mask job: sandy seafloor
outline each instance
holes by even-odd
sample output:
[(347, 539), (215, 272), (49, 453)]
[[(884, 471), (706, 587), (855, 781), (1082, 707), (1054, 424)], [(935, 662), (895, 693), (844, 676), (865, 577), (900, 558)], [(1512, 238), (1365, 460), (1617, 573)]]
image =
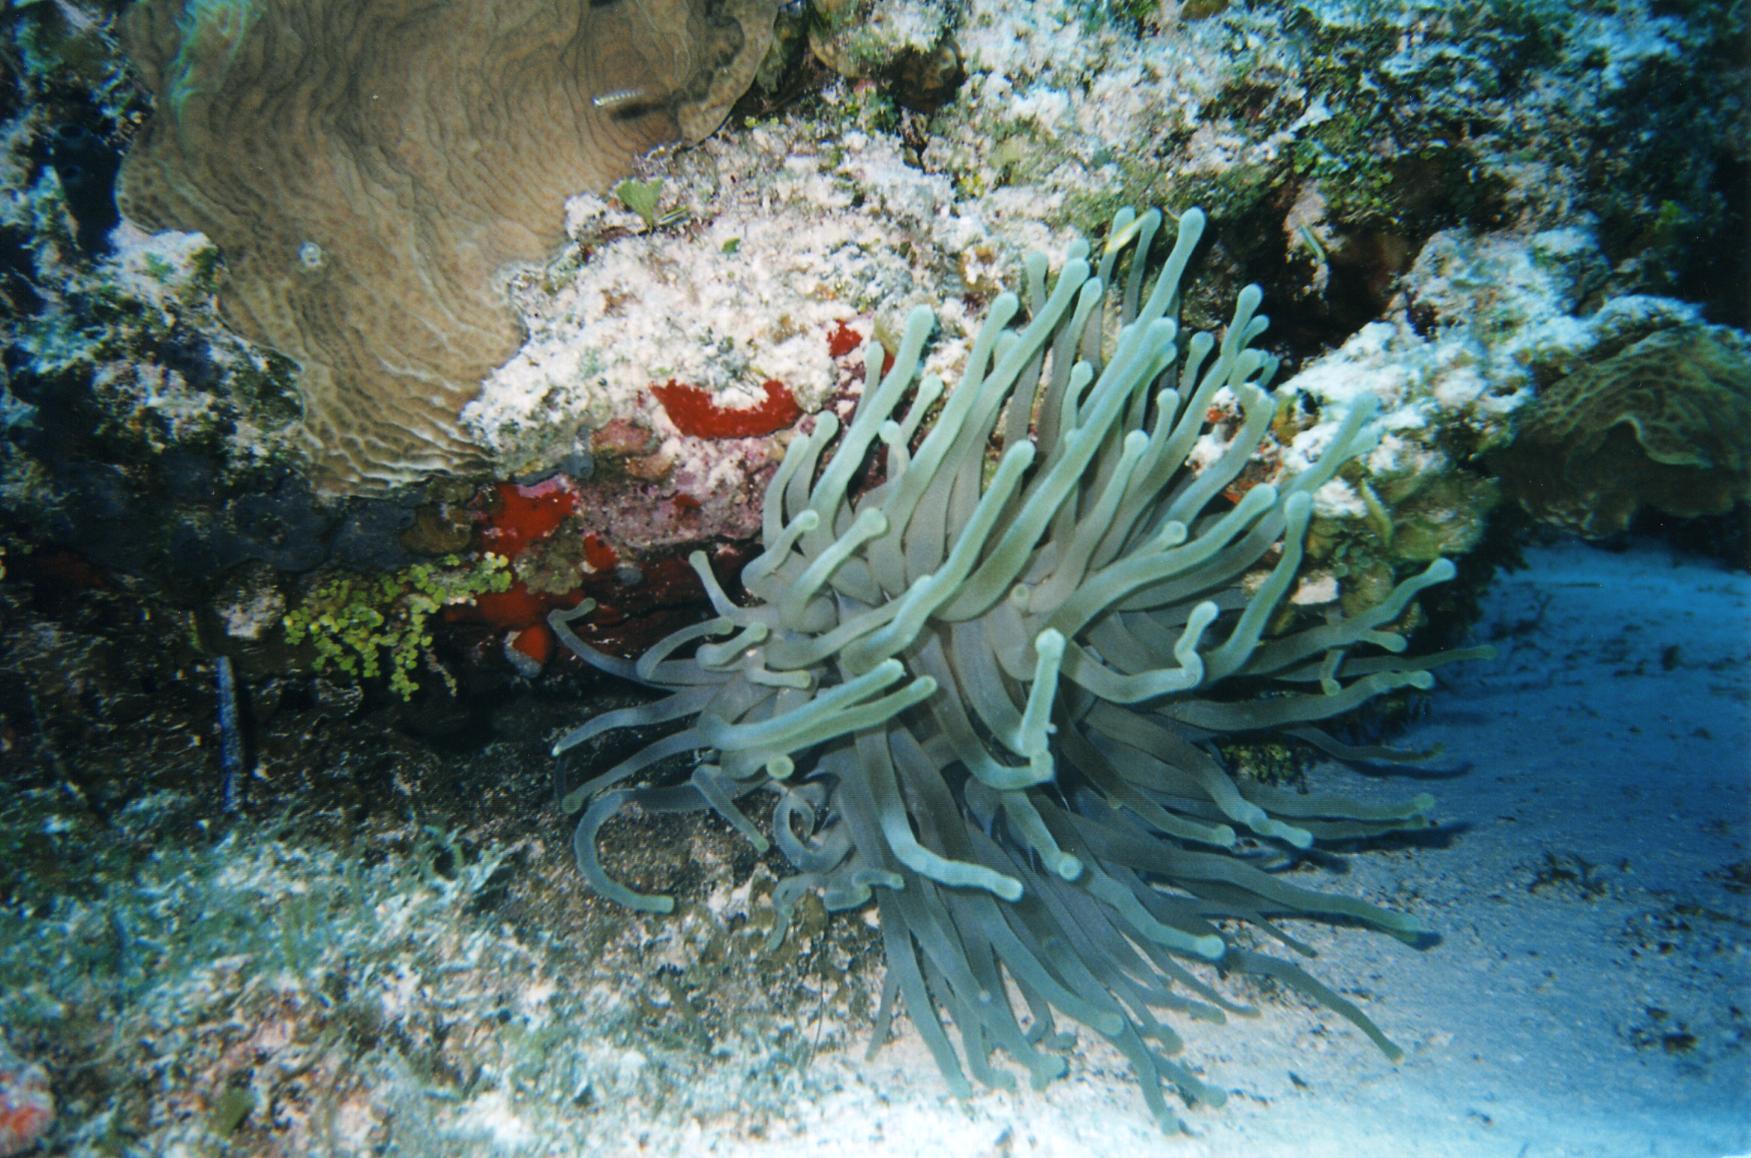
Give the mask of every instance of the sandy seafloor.
[(1395, 743), (1445, 748), (1414, 787), (1396, 778), (1366, 784), (1363, 793), (1435, 792), (1446, 830), (1429, 844), (1353, 856), (1336, 888), (1397, 899), (1439, 931), (1439, 942), (1421, 951), (1380, 935), (1301, 924), (1294, 930), (1322, 950), (1310, 969), (1361, 1004), (1408, 1053), (1396, 1066), (1330, 1012), (1273, 1003), (1256, 1019), (1188, 1029), (1187, 1056), (1231, 1094), (1226, 1108), (1185, 1111), (1190, 1137), (1164, 1137), (1147, 1113), (1122, 1061), (1082, 1033), (1081, 1062), (1044, 1092), (984, 1092), (964, 1103), (952, 1098), (912, 1033), (863, 1062), (861, 1049), (818, 1057), (795, 1115), (761, 1140), (657, 1131), (627, 1145), (649, 1154), (692, 1145), (718, 1153), (1268, 1156), (1280, 1155), (1725, 1156), (1751, 1152), (1751, 664), (1751, 576), (1655, 545), (1616, 554), (1574, 543), (1528, 550), (1525, 569), (1497, 578), (1477, 633), (1500, 644), (1498, 659), (1447, 671), (1427, 717)]

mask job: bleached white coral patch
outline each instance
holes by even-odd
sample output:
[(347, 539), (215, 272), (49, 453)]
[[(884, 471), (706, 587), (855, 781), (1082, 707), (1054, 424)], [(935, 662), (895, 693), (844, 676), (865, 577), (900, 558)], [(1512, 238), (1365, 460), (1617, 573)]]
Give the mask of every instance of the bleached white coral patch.
[(1071, 112), (1070, 99), (1062, 91), (1046, 86), (1040, 86), (1015, 99), (1011, 107), (1013, 115), (1020, 120), (1030, 121), (1046, 131), (1054, 131)]
[(124, 218), (111, 232), (110, 241), (113, 251), (111, 274), (119, 290), (162, 306), (169, 297), (186, 291), (190, 282), (196, 278), (204, 262), (211, 262), (215, 256), (215, 246), (204, 233), (169, 231), (148, 233)]
[[(1323, 421), (1294, 437), (1283, 458), (1289, 474), (1304, 470), (1322, 452), (1343, 413), (1359, 400), (1373, 400), (1382, 437), (1366, 461), (1371, 477), (1399, 478), (1449, 469), (1452, 457), (1436, 443), (1459, 444), (1477, 454), (1509, 439), (1513, 414), (1533, 396), (1538, 366), (1579, 360), (1618, 333), (1645, 331), (1655, 320), (1693, 316), (1693, 308), (1668, 299), (1639, 297), (1614, 298), (1592, 314), (1579, 313), (1582, 298), (1606, 266), (1594, 240), (1584, 229), (1567, 228), (1530, 234), (1445, 231), (1430, 238), (1414, 263), (1384, 319), (1365, 325), (1336, 350), (1312, 362), (1279, 388), (1279, 394), (1301, 394), (1314, 401)], [(1361, 497), (1336, 480), (1316, 494), (1316, 506), (1322, 514), (1362, 516)]]
[(465, 1104), (453, 1127), (454, 1135), (460, 1138), (471, 1138), (490, 1145), (500, 1152), (514, 1151), (532, 1143), (536, 1137), (535, 1131), (525, 1119), (508, 1092), (502, 1089), (495, 1089), (475, 1096)]
[(1326, 483), (1313, 493), (1313, 510), (1315, 515), (1324, 518), (1364, 518), (1367, 513), (1367, 507), (1358, 490), (1350, 483), (1341, 479), (1335, 479)]
[[(760, 128), (713, 146), (709, 179), (690, 180), (668, 196), (694, 213), (687, 226), (655, 230), (600, 196), (573, 199), (567, 222), (586, 258), (572, 271), (529, 280), (515, 295), (530, 337), (518, 354), (492, 375), (463, 415), (464, 424), (510, 471), (525, 471), (570, 442), (570, 433), (636, 414), (663, 437), (678, 434), (649, 389), (672, 381), (703, 389), (720, 408), (759, 406), (767, 380), (782, 383), (805, 412), (818, 409), (843, 383), (828, 341), (842, 324), (861, 334), (876, 326), (896, 330), (908, 309), (921, 302), (940, 308), (939, 350), (958, 348), (966, 314), (953, 306), (965, 283), (961, 254), (980, 253), (1013, 271), (1019, 240), (996, 234), (979, 214), (958, 205), (950, 181), (907, 164), (894, 137), (849, 133), (838, 140), (805, 143)], [(671, 444), (667, 451), (683, 458), (689, 448)]]
[(1291, 603), (1299, 606), (1318, 605), (1330, 603), (1336, 600), (1341, 592), (1337, 577), (1330, 571), (1322, 570), (1307, 574), (1300, 579), (1290, 598)]

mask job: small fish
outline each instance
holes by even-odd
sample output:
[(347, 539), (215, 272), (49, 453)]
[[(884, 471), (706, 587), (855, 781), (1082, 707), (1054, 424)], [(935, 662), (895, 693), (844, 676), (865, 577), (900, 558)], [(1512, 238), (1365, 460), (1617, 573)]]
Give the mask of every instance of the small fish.
[(601, 110), (613, 121), (624, 123), (655, 115), (663, 115), (671, 111), (670, 97), (662, 92), (655, 92), (642, 88), (633, 87), (612, 90), (594, 95), (591, 99), (592, 106)]
[(645, 98), (646, 92), (641, 88), (622, 88), (594, 95), (591, 99), (592, 105), (597, 108), (612, 110)]

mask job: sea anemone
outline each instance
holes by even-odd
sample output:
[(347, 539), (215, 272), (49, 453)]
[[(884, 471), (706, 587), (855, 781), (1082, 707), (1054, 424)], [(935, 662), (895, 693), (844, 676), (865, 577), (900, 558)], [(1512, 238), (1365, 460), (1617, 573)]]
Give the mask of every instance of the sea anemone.
[[(556, 755), (614, 729), (684, 721), (684, 725), (576, 788), (575, 859), (596, 891), (635, 910), (669, 912), (674, 902), (612, 881), (597, 858), (597, 832), (622, 809), (715, 811), (764, 852), (768, 835), (741, 807), (757, 791), (770, 799), (769, 834), (796, 871), (776, 887), (777, 939), (802, 895), (813, 889), (831, 911), (876, 903), (888, 967), (876, 1041), (881, 1042), (899, 998), (954, 1091), (1014, 1084), (993, 1059), (999, 1049), (1040, 1085), (1066, 1070), (1060, 1014), (1107, 1038), (1128, 1058), (1154, 1114), (1173, 1127), (1164, 1082), (1190, 1102), (1220, 1103), (1224, 1096), (1174, 1060), (1182, 1041), (1170, 1022), (1252, 1012), (1216, 988), (1226, 973), (1260, 974), (1304, 992), (1350, 1020), (1392, 1057), (1400, 1053), (1364, 1013), (1289, 962), (1251, 949), (1248, 925), (1306, 954), (1273, 920), (1281, 916), (1334, 918), (1416, 941), (1422, 929), (1414, 917), (1290, 883), (1281, 871), (1312, 845), (1428, 826), (1430, 797), (1383, 805), (1290, 791), (1226, 772), (1212, 745), (1226, 736), (1288, 735), (1343, 759), (1381, 755), (1345, 747), (1311, 726), (1394, 689), (1430, 687), (1429, 667), (1455, 654), (1408, 659), (1394, 624), (1419, 592), (1455, 574), (1438, 560), (1363, 613), (1299, 625), (1282, 612), (1299, 567), (1314, 492), (1375, 443), (1367, 408), (1350, 410), (1315, 466), (1276, 485), (1239, 482), (1274, 415), (1265, 387), (1276, 360), (1248, 346), (1266, 329), (1257, 286), (1244, 289), (1222, 338), (1179, 335), (1181, 281), (1206, 221), (1197, 209), (1180, 216), (1176, 243), (1151, 284), (1148, 257), (1162, 215), (1119, 213), (1097, 261), (1084, 242), (1071, 247), (1054, 282), (1039, 254), (1025, 262), (1025, 300), (1007, 292), (993, 301), (954, 392), (919, 367), (936, 319), (927, 308), (912, 312), (893, 358), (870, 342), (866, 391), (844, 429), (829, 411), (791, 445), (766, 490), (761, 553), (741, 573), (747, 606), (726, 595), (701, 552), (691, 558), (716, 613), (629, 661), (590, 649), (568, 627), (589, 605), (553, 617), (561, 640), (593, 666), (668, 694), (656, 702), (599, 715), (558, 741)], [(686, 754), (702, 754), (684, 782), (631, 787), (640, 772)], [(1207, 414), (1232, 398), (1241, 416), (1232, 430), (1211, 430)]]

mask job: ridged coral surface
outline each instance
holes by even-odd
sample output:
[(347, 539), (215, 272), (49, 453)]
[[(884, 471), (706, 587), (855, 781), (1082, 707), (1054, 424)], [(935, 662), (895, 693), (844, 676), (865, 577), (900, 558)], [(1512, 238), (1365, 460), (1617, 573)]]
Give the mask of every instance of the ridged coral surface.
[[(792, 445), (766, 493), (762, 553), (741, 573), (749, 603), (732, 602), (696, 553), (716, 616), (668, 638), (634, 663), (594, 652), (565, 627), (580, 611), (554, 617), (563, 639), (591, 664), (670, 694), (652, 704), (603, 714), (559, 741), (560, 753), (615, 729), (684, 720), (682, 727), (578, 787), (577, 862), (598, 892), (635, 908), (665, 913), (673, 901), (616, 883), (597, 860), (597, 831), (622, 810), (714, 809), (764, 851), (768, 837), (740, 806), (757, 792), (773, 800), (770, 835), (796, 871), (773, 896), (782, 918), (811, 890), (832, 910), (876, 902), (889, 965), (882, 1022), (902, 1003), (955, 1090), (1014, 1081), (993, 1059), (999, 1050), (1040, 1085), (1065, 1070), (1061, 1014), (1108, 1038), (1129, 1060), (1156, 1115), (1172, 1125), (1160, 1088), (1171, 1084), (1188, 1100), (1220, 1102), (1223, 1094), (1180, 1063), (1177, 1023), (1248, 1011), (1219, 987), (1219, 971), (1261, 974), (1302, 990), (1355, 1023), (1390, 1055), (1398, 1052), (1362, 1011), (1287, 961), (1252, 950), (1248, 923), (1301, 949), (1276, 918), (1328, 915), (1415, 940), (1415, 918), (1292, 883), (1278, 872), (1315, 843), (1427, 826), (1429, 797), (1382, 805), (1291, 792), (1228, 775), (1211, 748), (1220, 736), (1284, 732), (1344, 757), (1358, 755), (1309, 726), (1395, 688), (1429, 686), (1435, 656), (1409, 659), (1393, 626), (1418, 592), (1454, 574), (1440, 559), (1358, 612), (1299, 627), (1280, 615), (1301, 564), (1313, 493), (1376, 440), (1365, 405), (1351, 408), (1318, 461), (1277, 485), (1239, 483), (1275, 412), (1265, 386), (1275, 360), (1249, 346), (1266, 328), (1256, 287), (1243, 291), (1224, 336), (1179, 334), (1180, 281), (1205, 223), (1193, 209), (1153, 283), (1146, 261), (1161, 215), (1120, 213), (1100, 255), (1075, 246), (1052, 283), (1043, 257), (1028, 261), (1024, 294), (996, 298), (954, 391), (918, 370), (935, 318), (915, 310), (886, 373), (880, 344), (868, 348), (868, 388), (844, 429), (829, 412)], [(628, 787), (641, 770), (702, 749), (707, 755), (678, 786)], [(1238, 402), (1240, 420), (1212, 430), (1218, 399)], [(1193, 457), (1213, 437), (1220, 452)]]
[(1622, 349), (1579, 368), (1544, 387), (1522, 421), (1515, 442), (1496, 456), (1496, 465), (1511, 494), (1535, 517), (1592, 538), (1622, 533), (1641, 509), (1651, 508), (1680, 517), (1722, 513), (1751, 498), (1751, 344), (1740, 331), (1690, 322), (1659, 329)]
[(125, 22), (129, 49), (156, 97), (156, 111), (126, 159), (121, 188), (125, 214), (145, 226), (205, 231), (225, 256), (222, 315), (237, 332), (299, 361), (307, 437), (320, 480), (333, 490), (366, 490), (469, 464), (475, 452), (454, 421), (483, 378), (515, 351), (522, 336), (502, 290), (504, 266), (541, 260), (561, 241), (563, 199), (584, 189), (605, 190), (643, 150), (708, 134), (750, 82), (771, 34), (773, 0), (619, 0), (589, 4), (534, 0), (436, 6), (407, 0), (277, 0), (145, 0)]

